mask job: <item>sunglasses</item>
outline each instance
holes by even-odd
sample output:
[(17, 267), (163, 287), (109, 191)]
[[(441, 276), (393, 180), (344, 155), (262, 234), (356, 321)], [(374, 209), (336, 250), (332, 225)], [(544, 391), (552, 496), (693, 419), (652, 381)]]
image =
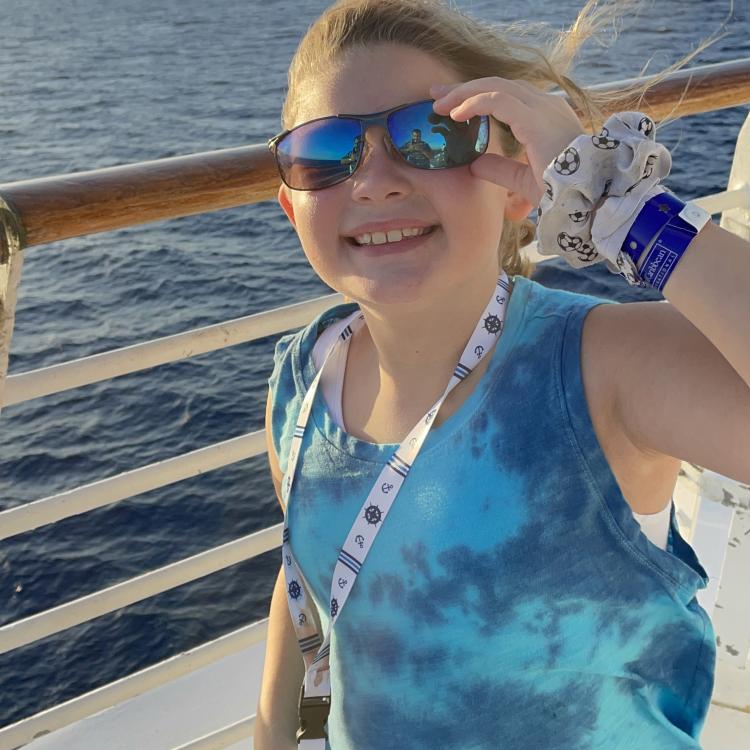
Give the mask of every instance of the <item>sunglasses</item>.
[(448, 115), (440, 115), (434, 112), (432, 98), (367, 115), (343, 114), (318, 118), (279, 133), (268, 141), (268, 147), (275, 158), (282, 181), (291, 189), (308, 191), (326, 188), (344, 181), (352, 175), (360, 165), (366, 128), (371, 125), (381, 125), (386, 129), (394, 151), (411, 167), (428, 170), (446, 169), (465, 165), (473, 161), (486, 151), (489, 137), (489, 115), (475, 116), (464, 122), (457, 122)]

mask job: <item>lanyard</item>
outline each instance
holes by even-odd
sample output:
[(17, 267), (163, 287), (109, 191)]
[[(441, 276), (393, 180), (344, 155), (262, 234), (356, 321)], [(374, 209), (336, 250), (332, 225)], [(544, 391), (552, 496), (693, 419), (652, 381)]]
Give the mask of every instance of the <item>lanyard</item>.
[(420, 419), (382, 469), (359, 512), (340, 552), (334, 568), (330, 597), (330, 624), (324, 640), (319, 633), (313, 616), (314, 604), (308, 593), (311, 589), (304, 578), (292, 552), (288, 525), (290, 496), (305, 430), (323, 370), (334, 352), (365, 324), (364, 315), (360, 310), (339, 335), (327, 354), (303, 400), (293, 435), (286, 474), (282, 484), (282, 498), (287, 511), (284, 517), (282, 557), (290, 613), (302, 654), (306, 672), (300, 695), (300, 711), (301, 727), (297, 734), (298, 743), (306, 750), (325, 750), (325, 733), (323, 726), (330, 710), (331, 691), (329, 661), (332, 629), (346, 602), (364, 562), (419, 452), (440, 407), (450, 392), (468, 376), (491, 348), (503, 330), (506, 304), (510, 288), (507, 275), (504, 271), (498, 278), (489, 300), (458, 362), (444, 393), (428, 412)]

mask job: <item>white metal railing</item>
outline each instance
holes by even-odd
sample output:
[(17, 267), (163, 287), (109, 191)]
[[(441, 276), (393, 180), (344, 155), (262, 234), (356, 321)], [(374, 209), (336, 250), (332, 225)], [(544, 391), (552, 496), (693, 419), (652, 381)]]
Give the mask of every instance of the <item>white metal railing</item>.
[[(112, 706), (117, 705), (205, 667), (225, 657), (234, 655), (265, 640), (267, 636), (268, 622), (267, 618), (227, 634), (219, 638), (132, 674), (6, 727), (0, 729), (0, 749), (9, 750), (21, 747), (40, 735), (57, 730), (93, 715)], [(243, 730), (250, 721), (247, 737), (251, 734), (255, 716), (250, 716), (243, 723)], [(228, 742), (216, 748), (229, 746)]]
[(253, 716), (212, 733), (191, 742), (179, 746), (176, 750), (222, 750), (230, 745), (250, 737), (253, 732), (255, 721), (255, 714)]
[(66, 629), (156, 595), (257, 556), (281, 546), (283, 524), (278, 524), (121, 582), (96, 592), (0, 627), (0, 655)]
[[(5, 404), (20, 402), (274, 334), (306, 324), (313, 317), (344, 297), (334, 294), (207, 327), (7, 378)], [(0, 654), (204, 576), (280, 546), (281, 524), (264, 530), (0, 628)], [(102, 480), (0, 514), (1, 539), (80, 513), (265, 452), (265, 429)], [(142, 692), (175, 679), (176, 672), (165, 667), (185, 654), (0, 730), (0, 749), (16, 747), (31, 740), (40, 727), (50, 732), (127, 699), (127, 690)], [(252, 733), (253, 716), (178, 749), (189, 750), (222, 748)], [(712, 214), (735, 208), (750, 209), (750, 185), (694, 200)], [(533, 244), (524, 250), (539, 263), (556, 256), (539, 256)], [(117, 686), (129, 686), (118, 693)], [(249, 627), (263, 626), (265, 620)]]
[(0, 513), (0, 541), (54, 522), (76, 515), (185, 479), (193, 477), (266, 452), (265, 428), (263, 429), (132, 470), (42, 499), (15, 507)]
[(216, 350), (262, 338), (304, 325), (315, 316), (344, 299), (343, 294), (335, 293), (305, 301), (162, 338), (7, 377), (2, 404), (5, 406), (83, 386)]

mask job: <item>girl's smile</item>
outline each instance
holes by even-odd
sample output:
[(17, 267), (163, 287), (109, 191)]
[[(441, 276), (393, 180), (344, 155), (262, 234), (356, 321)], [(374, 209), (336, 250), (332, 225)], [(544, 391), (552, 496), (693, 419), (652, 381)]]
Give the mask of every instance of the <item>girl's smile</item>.
[(408, 251), (424, 245), (439, 228), (436, 224), (422, 230), (417, 235), (407, 236), (399, 230), (392, 230), (388, 233), (382, 232), (365, 233), (366, 243), (361, 243), (349, 236), (347, 241), (368, 257), (375, 257)]

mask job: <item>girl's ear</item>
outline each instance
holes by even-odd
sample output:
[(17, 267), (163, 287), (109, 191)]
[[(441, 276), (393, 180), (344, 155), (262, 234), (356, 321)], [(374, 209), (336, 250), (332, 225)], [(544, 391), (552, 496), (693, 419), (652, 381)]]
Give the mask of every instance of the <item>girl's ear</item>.
[(511, 221), (520, 221), (526, 218), (534, 208), (529, 200), (519, 194), (508, 191), (506, 199), (504, 217)]
[[(535, 207), (531, 203), (528, 199), (518, 193), (508, 190), (506, 200), (504, 216), (511, 221), (520, 221), (526, 218)], [(528, 164), (527, 156), (524, 150), (520, 155), (513, 157), (518, 161)]]
[(277, 198), (279, 203), (290, 222), (296, 231), (296, 225), (294, 215), (294, 210), (290, 195), (286, 185), (282, 183), (279, 188)]

